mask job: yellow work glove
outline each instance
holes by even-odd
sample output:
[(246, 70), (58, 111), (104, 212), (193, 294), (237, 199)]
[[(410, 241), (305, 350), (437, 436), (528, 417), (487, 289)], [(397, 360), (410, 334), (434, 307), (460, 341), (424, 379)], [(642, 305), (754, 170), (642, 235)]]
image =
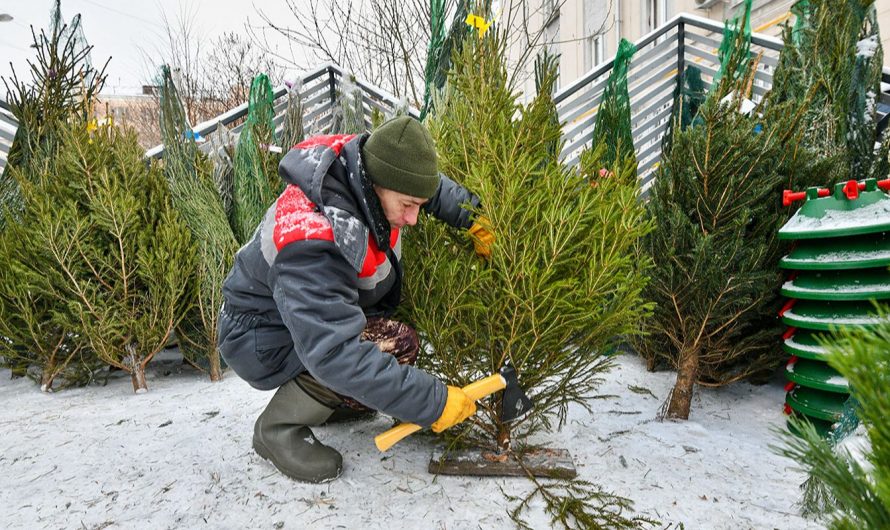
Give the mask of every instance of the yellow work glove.
[(443, 431), (465, 420), (476, 412), (476, 405), (474, 401), (467, 396), (461, 388), (452, 386), (448, 386), (448, 397), (443, 411), (440, 417), (431, 426), (432, 431), (438, 433)]
[(491, 246), (494, 242), (495, 238), (493, 233), (489, 230), (490, 226), (490, 222), (485, 216), (479, 215), (468, 230), (474, 244), (476, 254), (481, 257), (486, 258), (490, 258), (491, 254)]

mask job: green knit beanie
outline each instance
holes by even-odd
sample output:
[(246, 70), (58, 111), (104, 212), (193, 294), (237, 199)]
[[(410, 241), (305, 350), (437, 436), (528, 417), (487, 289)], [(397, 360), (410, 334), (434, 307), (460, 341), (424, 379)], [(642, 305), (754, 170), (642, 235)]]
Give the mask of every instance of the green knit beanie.
[(437, 169), (437, 157), (432, 137), (426, 128), (418, 121), (408, 116), (400, 116), (387, 121), (374, 131), (364, 144), (363, 149), (365, 169), (372, 182), (382, 187), (415, 197), (429, 199), (435, 192), (439, 183), (439, 175)]

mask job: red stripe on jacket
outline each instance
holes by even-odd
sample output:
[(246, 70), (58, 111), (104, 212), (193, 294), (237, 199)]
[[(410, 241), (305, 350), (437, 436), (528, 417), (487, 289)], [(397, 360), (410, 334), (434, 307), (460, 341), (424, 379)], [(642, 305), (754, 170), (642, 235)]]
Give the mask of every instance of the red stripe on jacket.
[(330, 148), (339, 156), (343, 146), (355, 137), (355, 134), (342, 134), (340, 135), (320, 135), (309, 138), (295, 145), (292, 149), (306, 149), (318, 146), (325, 146)]
[(288, 244), (295, 241), (308, 239), (334, 241), (332, 226), (328, 219), (321, 213), (316, 210), (316, 206), (297, 185), (288, 185), (277, 201), (276, 206), (273, 240), (278, 251)]
[[(368, 243), (368, 250), (361, 270), (358, 276), (361, 278), (373, 276), (377, 269), (386, 259), (386, 251), (380, 250), (375, 240), (369, 234)], [(399, 237), (399, 229), (393, 228), (390, 235), (391, 246), (394, 247)]]
[[(275, 224), (273, 232), (273, 240), (278, 251), (294, 241), (309, 240), (317, 240), (334, 241), (334, 235), (330, 221), (321, 213), (316, 210), (316, 205), (311, 202), (300, 187), (293, 185), (288, 185), (277, 201), (275, 215)], [(387, 259), (386, 252), (380, 249), (373, 237), (369, 233), (367, 253), (358, 277), (369, 277), (374, 275), (380, 265)], [(398, 228), (392, 228), (390, 236), (391, 246), (395, 247), (400, 234)]]

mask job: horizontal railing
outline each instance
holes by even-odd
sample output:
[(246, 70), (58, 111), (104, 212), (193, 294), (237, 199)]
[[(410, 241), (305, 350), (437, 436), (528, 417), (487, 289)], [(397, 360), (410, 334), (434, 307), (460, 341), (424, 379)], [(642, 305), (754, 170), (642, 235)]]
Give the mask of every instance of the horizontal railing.
[[(628, 74), (632, 135), (639, 165), (639, 174), (643, 194), (647, 193), (661, 159), (661, 144), (669, 124), (678, 80), (687, 67), (695, 66), (701, 70), (703, 81), (709, 85), (719, 68), (718, 49), (722, 38), (723, 24), (688, 14), (681, 14), (636, 42), (637, 51), (631, 62)], [(589, 145), (606, 82), (614, 64), (614, 59), (597, 66), (555, 94), (554, 99), (563, 130), (563, 149), (560, 155), (565, 164), (576, 165), (583, 149)], [(304, 111), (303, 122), (308, 135), (329, 132), (339, 91), (343, 83), (344, 71), (335, 65), (327, 64), (305, 75), (301, 81), (300, 95)], [(752, 38), (752, 53), (761, 54), (752, 97), (758, 101), (770, 89), (782, 44), (778, 38), (755, 34)], [(394, 96), (360, 79), (354, 81), (362, 93), (366, 125), (370, 125), (370, 117), (375, 109), (386, 115), (405, 104)], [(244, 103), (219, 116), (194, 126), (194, 132), (206, 137), (222, 125), (237, 133), (241, 128), (249, 106)], [(0, 100), (0, 172), (5, 165), (17, 124), (6, 103)], [(882, 76), (883, 84), (878, 104), (878, 131), (883, 132), (890, 122), (890, 69), (885, 68)], [(274, 89), (275, 128), (279, 131), (287, 108), (287, 88), (283, 85)], [(148, 157), (162, 157), (163, 144), (146, 151)], [(419, 116), (417, 109), (409, 108), (409, 114)]]
[[(300, 97), (304, 112), (303, 117), (304, 129), (311, 134), (322, 134), (327, 132), (333, 118), (334, 103), (343, 81), (344, 71), (335, 65), (327, 64), (307, 74), (301, 80)], [(370, 117), (373, 109), (377, 109), (385, 115), (393, 112), (401, 103), (396, 97), (360, 79), (356, 79), (355, 83), (362, 92), (366, 125), (370, 127)], [(238, 125), (229, 128), (235, 133), (239, 132), (248, 113), (248, 104), (244, 103), (219, 116), (201, 123), (194, 127), (192, 131), (201, 136), (206, 137), (217, 129), (220, 124), (227, 126), (237, 123)], [(275, 114), (273, 120), (276, 130), (280, 131), (287, 107), (287, 86), (281, 85), (273, 90), (274, 108)], [(163, 153), (163, 143), (147, 151), (146, 157), (161, 157)], [(409, 113), (416, 117), (420, 114), (416, 109), (408, 107)]]
[(9, 154), (18, 125), (18, 123), (14, 117), (6, 101), (0, 100), (0, 175), (2, 175), (6, 166)]
[[(636, 42), (637, 51), (631, 61), (628, 74), (628, 91), (630, 99), (632, 136), (639, 166), (638, 172), (643, 193), (647, 193), (661, 158), (661, 145), (672, 115), (675, 91), (680, 77), (687, 66), (694, 65), (700, 69), (704, 83), (710, 84), (719, 67), (718, 49), (722, 38), (723, 25), (707, 19), (682, 13)], [(590, 145), (598, 108), (614, 65), (614, 59), (597, 67), (557, 93), (554, 98), (562, 125), (564, 144), (560, 157), (567, 165), (576, 165), (583, 150)], [(772, 77), (782, 45), (781, 40), (756, 34), (752, 38), (752, 53), (763, 53), (755, 78), (754, 99), (761, 99), (772, 83)]]

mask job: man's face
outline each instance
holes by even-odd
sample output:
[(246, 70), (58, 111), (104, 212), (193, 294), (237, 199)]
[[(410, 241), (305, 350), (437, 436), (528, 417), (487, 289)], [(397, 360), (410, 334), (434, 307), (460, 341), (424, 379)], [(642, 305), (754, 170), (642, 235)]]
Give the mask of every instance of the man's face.
[(415, 197), (375, 185), (374, 188), (378, 196), (386, 218), (393, 228), (401, 228), (407, 225), (416, 225), (420, 207), (428, 200), (421, 198)]

